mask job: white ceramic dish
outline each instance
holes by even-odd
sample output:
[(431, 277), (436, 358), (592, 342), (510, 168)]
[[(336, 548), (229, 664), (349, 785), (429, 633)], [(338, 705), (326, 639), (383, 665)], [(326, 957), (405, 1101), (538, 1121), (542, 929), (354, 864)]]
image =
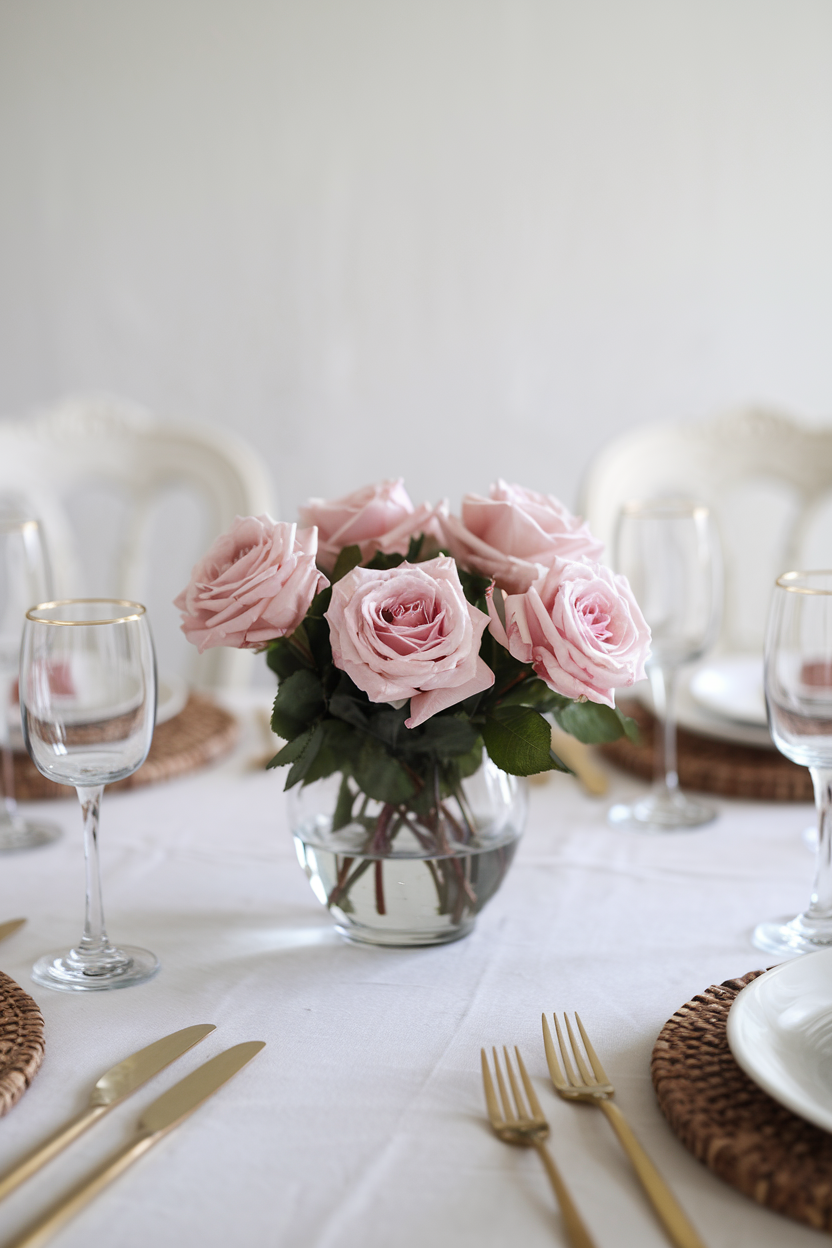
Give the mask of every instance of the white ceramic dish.
[[(749, 745), (770, 749), (774, 748), (767, 726), (743, 723), (705, 709), (692, 695), (689, 686), (696, 673), (697, 669), (690, 673), (683, 670), (680, 674), (676, 700), (676, 716), (678, 725), (706, 737), (738, 744)], [(648, 682), (644, 682), (633, 687), (632, 693), (652, 710), (653, 705)]]
[(162, 723), (173, 718), (183, 710), (187, 702), (189, 690), (185, 681), (175, 676), (166, 676), (158, 678), (156, 725)]
[(731, 654), (716, 658), (704, 664), (695, 671), (690, 680), (689, 687), (692, 696), (705, 710), (740, 723), (765, 727), (767, 722), (763, 678), (762, 656), (749, 654)]
[(773, 1098), (802, 1117), (827, 1131), (832, 1131), (832, 947), (779, 965), (746, 986), (736, 999), (729, 1013), (727, 1027), (728, 1043), (735, 1058), (744, 1071)]

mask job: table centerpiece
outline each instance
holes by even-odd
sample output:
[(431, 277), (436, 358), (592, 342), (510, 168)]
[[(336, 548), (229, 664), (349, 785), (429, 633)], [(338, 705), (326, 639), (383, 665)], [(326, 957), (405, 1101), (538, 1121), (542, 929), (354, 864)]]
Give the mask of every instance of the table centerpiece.
[(466, 494), (458, 517), (445, 504), (413, 506), (401, 479), (368, 486), (336, 501), (313, 499), (300, 509), (300, 525), (260, 517), (238, 517), (196, 565), (188, 586), (176, 599), (186, 637), (201, 650), (220, 645), (261, 650), (279, 683), (270, 724), (286, 743), (267, 766), (289, 768), (285, 782), (298, 855), (316, 894), (349, 939), (395, 945), (437, 944), (465, 935), (506, 874), (525, 820), (525, 777), (566, 767), (552, 750), (550, 717), (581, 742), (606, 742), (636, 729), (615, 707), (615, 691), (642, 679), (651, 636), (626, 580), (599, 562), (603, 550), (585, 525), (553, 497), (497, 481), (487, 497)]

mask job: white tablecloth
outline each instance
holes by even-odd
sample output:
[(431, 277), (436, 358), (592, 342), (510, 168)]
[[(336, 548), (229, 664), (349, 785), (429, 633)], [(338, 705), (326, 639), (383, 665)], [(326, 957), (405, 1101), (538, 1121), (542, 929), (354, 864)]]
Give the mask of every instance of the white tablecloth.
[[(190, 1070), (225, 1047), (247, 1039), (265, 1039), (267, 1048), (210, 1101), (116, 1182), (53, 1241), (61, 1248), (214, 1248), (341, 1248), (541, 1246), (565, 1242), (540, 1162), (533, 1153), (499, 1144), (486, 1125), (479, 1069), (480, 1045), (516, 1041), (521, 1047), (552, 1125), (552, 1148), (601, 1248), (655, 1248), (667, 1244), (607, 1123), (599, 1111), (558, 1101), (549, 1089), (540, 1034), (541, 1010), (578, 1009), (617, 1088), (617, 1099), (712, 1248), (793, 1248), (818, 1243), (815, 1233), (758, 1207), (709, 1173), (675, 1139), (657, 1106), (649, 1076), (650, 1051), (661, 1026), (679, 1006), (705, 987), (767, 964), (748, 939), (754, 921), (800, 909), (809, 897), (813, 865), (800, 833), (812, 819), (809, 807), (719, 801), (720, 819), (701, 831), (657, 837), (611, 830), (605, 823), (606, 802), (585, 797), (569, 776), (533, 787), (528, 830), (505, 884), (467, 939), (442, 947), (408, 950), (356, 946), (339, 939), (298, 866), (286, 821), (281, 775), (251, 772), (242, 748), (229, 763), (167, 785), (104, 798), (101, 834), (105, 908), (112, 939), (148, 946), (161, 958), (162, 970), (149, 984), (113, 992), (65, 995), (34, 986), (28, 976), (35, 956), (78, 938), (84, 902), (80, 812), (69, 800), (33, 807), (60, 820), (66, 837), (53, 847), (0, 859), (0, 919), (26, 914), (29, 924), (0, 947), (0, 966), (31, 992), (45, 1015), (48, 1052), (31, 1088), (0, 1125), (0, 1170), (83, 1106), (93, 1081), (112, 1064), (165, 1033), (196, 1022), (215, 1022), (218, 1030), (107, 1117), (4, 1204), (0, 1218), (8, 1235), (128, 1136), (145, 1105)], [(637, 792), (637, 784), (613, 774), (611, 799)]]

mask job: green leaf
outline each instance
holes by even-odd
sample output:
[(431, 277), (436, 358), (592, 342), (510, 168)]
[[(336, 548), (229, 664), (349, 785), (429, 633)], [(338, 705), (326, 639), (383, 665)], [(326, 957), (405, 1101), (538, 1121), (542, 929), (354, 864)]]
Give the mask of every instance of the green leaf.
[(329, 579), (333, 585), (345, 576), (355, 567), (361, 563), (361, 551), (359, 545), (350, 545), (343, 548), (338, 555), (333, 571)]
[(411, 536), (406, 557), (406, 561), (410, 563), (415, 563), (419, 561), (425, 539), (424, 532), (422, 534)]
[(487, 716), (482, 728), (482, 735), (490, 757), (502, 769), (511, 774), (527, 776), (556, 768), (551, 751), (551, 729), (547, 721), (535, 710), (520, 706), (506, 706), (497, 708)]
[[(266, 655), (266, 661), (269, 668), (276, 673), (279, 681), (284, 680), (298, 670), (310, 667), (311, 661), (299, 648), (302, 625), (298, 632), (298, 639), (295, 643), (290, 637), (277, 638), (269, 643)], [(306, 647), (305, 634), (303, 640), (303, 646)]]
[(351, 821), (354, 802), (357, 795), (351, 788), (347, 774), (343, 774), (339, 792), (333, 816), (332, 827), (333, 832), (340, 830)]
[(487, 612), (486, 591), (491, 583), (491, 579), (458, 567), (457, 570), (464, 595), (469, 602), (483, 611)]
[(288, 790), (305, 779), (314, 763), (323, 740), (323, 726), (319, 724), (311, 730), (308, 742), (297, 760), (291, 767), (284, 786), (284, 792)]
[(360, 789), (370, 797), (393, 804), (398, 804), (408, 801), (416, 791), (417, 786), (400, 762), (389, 754), (381, 743), (372, 738), (366, 738), (361, 748), (353, 770), (353, 775)]
[(293, 763), (302, 756), (312, 737), (314, 729), (310, 728), (305, 732), (297, 736), (280, 750), (267, 764), (267, 770)]
[(426, 755), (440, 760), (447, 758), (465, 755), (473, 749), (479, 737), (479, 732), (467, 719), (456, 716), (434, 716), (423, 724), (419, 729), (405, 731), (405, 738), (402, 743), (403, 751), (410, 755)]
[(302, 669), (289, 676), (280, 684), (274, 705), (271, 721), (272, 730), (278, 735), (290, 741), (303, 732), (324, 712), (325, 706), (320, 678), (314, 671)]
[(555, 717), (561, 728), (583, 743), (596, 744), (612, 741), (621, 737), (626, 731), (629, 736), (624, 717), (616, 710), (605, 705), (589, 701), (583, 702), (571, 702), (563, 708), (554, 710)]
[(324, 618), (307, 618), (305, 627), (309, 645), (315, 664), (319, 672), (325, 672), (332, 664), (332, 656), (329, 627), (328, 623)]
[(323, 736), (315, 758), (304, 776), (304, 784), (329, 776), (338, 771), (348, 772), (356, 759), (361, 742), (347, 724), (335, 719), (325, 719), (321, 725)]

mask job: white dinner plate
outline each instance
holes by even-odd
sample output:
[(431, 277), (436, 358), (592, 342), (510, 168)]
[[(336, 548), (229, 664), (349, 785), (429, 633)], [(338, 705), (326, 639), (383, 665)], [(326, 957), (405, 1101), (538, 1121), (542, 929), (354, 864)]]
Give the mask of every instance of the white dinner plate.
[(732, 654), (715, 658), (700, 666), (690, 680), (689, 687), (691, 695), (704, 709), (733, 721), (765, 727), (767, 722), (764, 690), (762, 657), (754, 654)]
[(777, 966), (745, 987), (736, 998), (729, 1012), (727, 1027), (728, 1043), (738, 1064), (767, 1093), (792, 1111), (825, 1130), (832, 1132), (832, 947)]
[(157, 693), (157, 706), (156, 721), (157, 725), (173, 718), (183, 710), (188, 700), (188, 687), (185, 681), (175, 676), (162, 676), (158, 678)]

